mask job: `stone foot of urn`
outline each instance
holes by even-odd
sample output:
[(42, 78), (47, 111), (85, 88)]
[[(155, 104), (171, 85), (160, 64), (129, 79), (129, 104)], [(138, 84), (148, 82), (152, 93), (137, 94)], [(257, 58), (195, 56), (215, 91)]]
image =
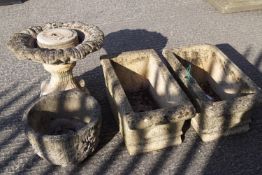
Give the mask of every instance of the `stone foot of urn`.
[(75, 89), (62, 92), (49, 94), (42, 97), (35, 103), (31, 107), (25, 114), (23, 118), (23, 121), (25, 125), (25, 132), (28, 139), (37, 154), (49, 162), (56, 165), (66, 166), (71, 164), (75, 164), (82, 161), (95, 150), (98, 142), (101, 124), (101, 117), (100, 106), (94, 98), (81, 91)]

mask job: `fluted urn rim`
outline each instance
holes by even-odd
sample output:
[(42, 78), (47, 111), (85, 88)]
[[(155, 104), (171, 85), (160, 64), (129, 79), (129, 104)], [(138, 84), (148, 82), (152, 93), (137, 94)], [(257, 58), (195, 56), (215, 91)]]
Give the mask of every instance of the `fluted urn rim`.
[[(30, 60), (41, 63), (46, 64), (65, 64), (72, 63), (79, 60), (85, 58), (89, 54), (101, 48), (103, 42), (104, 36), (103, 32), (95, 25), (87, 24), (80, 22), (56, 22), (52, 23), (48, 23), (42, 26), (32, 26), (27, 29), (20, 32), (14, 34), (11, 38), (8, 43), (8, 47), (15, 55), (18, 59), (23, 60)], [(41, 32), (50, 29), (54, 29), (56, 28), (62, 28), (66, 29), (75, 30), (78, 34), (79, 44), (74, 47), (63, 49), (54, 49), (42, 48), (38, 47), (37, 42), (37, 35)]]

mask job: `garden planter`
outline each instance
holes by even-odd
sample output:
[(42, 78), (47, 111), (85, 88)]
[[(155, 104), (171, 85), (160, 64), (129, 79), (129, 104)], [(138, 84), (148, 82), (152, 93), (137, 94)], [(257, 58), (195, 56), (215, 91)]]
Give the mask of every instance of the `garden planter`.
[(95, 150), (98, 143), (98, 139), (100, 131), (101, 120), (100, 107), (96, 100), (92, 97), (81, 91), (74, 89), (76, 90), (70, 90), (58, 93), (51, 93), (40, 98), (28, 111), (24, 116), (23, 119), (25, 126), (25, 132), (28, 139), (37, 154), (49, 162), (53, 164), (64, 166), (77, 163), (82, 161)]
[(195, 113), (195, 109), (183, 91), (171, 75), (154, 50), (143, 50), (137, 51), (125, 52), (115, 56), (102, 56), (101, 60), (108, 94), (108, 98), (113, 112), (119, 123), (120, 130), (124, 138), (126, 146), (130, 154), (132, 155), (143, 152), (147, 152), (164, 148), (173, 145), (181, 144), (182, 128), (185, 120), (192, 118)]
[(203, 141), (208, 141), (216, 139), (224, 135), (229, 135), (249, 131), (250, 115), (256, 109), (261, 108), (261, 89), (254, 84), (251, 79), (247, 76), (216, 47), (211, 45), (205, 45), (200, 45), (171, 49), (164, 49), (163, 54), (170, 66), (173, 73), (179, 80), (182, 86), (188, 94), (195, 105), (197, 109), (198, 113), (191, 121), (191, 124)]

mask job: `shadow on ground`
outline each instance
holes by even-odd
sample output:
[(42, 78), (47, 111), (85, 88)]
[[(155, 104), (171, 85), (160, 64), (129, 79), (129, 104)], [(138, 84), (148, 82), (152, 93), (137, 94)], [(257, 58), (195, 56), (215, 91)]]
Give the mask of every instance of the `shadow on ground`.
[(104, 46), (103, 47), (109, 55), (113, 54), (117, 54), (122, 52), (135, 50), (152, 49), (156, 50), (160, 55), (162, 51), (162, 50), (165, 46), (167, 42), (167, 38), (160, 33), (156, 32), (149, 31), (142, 29), (137, 29), (133, 30), (129, 29), (124, 29), (126, 30), (122, 30), (114, 32), (113, 32), (105, 36)]
[(0, 6), (12, 5), (16, 4), (20, 4), (25, 2), (29, 0), (1, 0), (0, 2)]

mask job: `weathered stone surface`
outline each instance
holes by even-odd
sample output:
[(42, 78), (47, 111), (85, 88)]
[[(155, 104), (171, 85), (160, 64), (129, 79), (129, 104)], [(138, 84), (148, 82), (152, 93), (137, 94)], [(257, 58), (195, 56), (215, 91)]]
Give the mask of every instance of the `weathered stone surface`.
[(174, 145), (181, 144), (182, 126), (183, 128), (184, 121), (193, 117), (195, 113), (195, 109), (187, 97), (177, 83), (173, 78), (154, 50), (143, 50), (137, 51), (125, 52), (116, 56), (102, 56), (101, 60), (108, 94), (108, 98), (113, 112), (119, 123), (120, 130), (124, 138), (128, 152), (132, 155), (143, 152), (147, 152), (160, 149)]
[(245, 11), (253, 10), (257, 10), (262, 9), (262, 0), (208, 0), (209, 3), (213, 5), (216, 9), (223, 13), (229, 13)]
[[(63, 64), (72, 63), (80, 59), (85, 58), (88, 54), (97, 50), (101, 47), (103, 40), (104, 36), (102, 31), (96, 26), (77, 22), (60, 23), (49, 23), (43, 26), (34, 26), (13, 35), (8, 44), (9, 49), (14, 52), (17, 58), (22, 60), (26, 59), (46, 64)], [(67, 48), (61, 49), (57, 49), (39, 48), (36, 43), (37, 43), (36, 39), (38, 34), (43, 31), (51, 29), (55, 29), (58, 28), (74, 30), (78, 32), (78, 37), (80, 44), (74, 47)]]
[(25, 132), (33, 148), (38, 155), (53, 164), (65, 166), (83, 161), (84, 159), (94, 151), (98, 143), (98, 137), (100, 132), (101, 120), (101, 116), (100, 107), (96, 100), (91, 96), (88, 95), (81, 91), (75, 90), (70, 90), (60, 93), (53, 93), (42, 97), (35, 103), (32, 106), (24, 116), (23, 119), (25, 126)]
[(198, 110), (198, 114), (191, 121), (192, 126), (198, 133), (203, 141), (208, 141), (216, 139), (224, 135), (229, 135), (244, 132), (249, 129), (250, 117), (254, 109), (261, 108), (262, 100), (261, 89), (233, 63), (217, 48), (215, 46), (204, 44), (205, 45), (200, 45), (171, 49), (164, 49), (163, 54), (169, 63), (174, 74), (182, 82), (180, 82), (188, 94)]

